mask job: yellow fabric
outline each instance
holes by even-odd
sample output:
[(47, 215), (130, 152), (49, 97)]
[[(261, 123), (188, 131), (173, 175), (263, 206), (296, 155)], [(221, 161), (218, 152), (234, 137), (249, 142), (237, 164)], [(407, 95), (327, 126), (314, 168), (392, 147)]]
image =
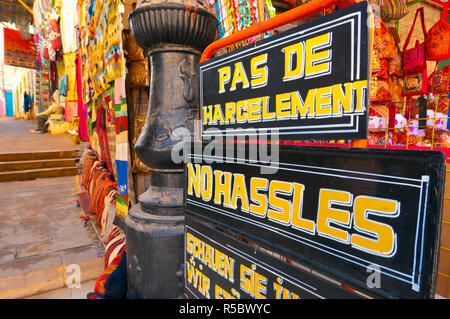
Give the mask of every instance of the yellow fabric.
[(77, 97), (76, 76), (76, 53), (67, 53), (69, 54), (64, 54), (64, 62), (65, 72), (67, 75), (67, 94), (66, 99), (70, 101), (77, 101)]

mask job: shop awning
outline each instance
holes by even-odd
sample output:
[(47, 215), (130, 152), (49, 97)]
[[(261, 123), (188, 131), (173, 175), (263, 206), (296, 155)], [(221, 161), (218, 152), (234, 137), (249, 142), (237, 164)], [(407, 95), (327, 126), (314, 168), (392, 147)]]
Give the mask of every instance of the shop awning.
[(29, 68), (36, 68), (36, 52), (33, 37), (31, 34), (27, 40), (23, 39), (19, 31), (11, 29), (4, 28), (4, 63), (7, 65)]

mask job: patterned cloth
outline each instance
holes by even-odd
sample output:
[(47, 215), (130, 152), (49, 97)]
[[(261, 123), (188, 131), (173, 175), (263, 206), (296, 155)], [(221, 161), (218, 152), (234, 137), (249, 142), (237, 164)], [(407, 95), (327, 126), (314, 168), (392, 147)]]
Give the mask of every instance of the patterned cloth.
[(88, 294), (88, 299), (122, 299), (126, 298), (127, 288), (127, 280), (126, 257), (126, 252), (124, 249), (120, 254), (119, 253), (105, 270), (98, 278), (94, 288), (94, 292)]
[(128, 189), (127, 185), (128, 171), (128, 160), (129, 156), (128, 151), (128, 121), (127, 104), (125, 100), (120, 103), (115, 105), (116, 140), (116, 158), (117, 182), (117, 187), (118, 193), (116, 205), (116, 213), (124, 219), (128, 214)]

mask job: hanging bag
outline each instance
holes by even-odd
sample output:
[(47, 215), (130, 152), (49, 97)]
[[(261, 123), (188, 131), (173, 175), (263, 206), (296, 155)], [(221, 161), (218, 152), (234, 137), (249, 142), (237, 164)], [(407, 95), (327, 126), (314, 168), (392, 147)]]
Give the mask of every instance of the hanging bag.
[(438, 70), (437, 69), (437, 65), (436, 63), (436, 67), (433, 73), (429, 76), (428, 83), (430, 93), (437, 94), (445, 94), (449, 93), (450, 75), (450, 65)]
[(426, 33), (423, 8), (418, 8), (416, 12), (413, 24), (403, 46), (403, 52), (402, 56), (403, 62), (403, 68), (406, 73), (416, 73), (422, 71), (426, 69), (425, 48), (425, 42), (420, 43), (417, 39), (415, 47), (408, 49), (407, 48), (411, 38), (415, 25), (418, 14), (420, 14), (421, 21), (424, 38), (426, 37)]
[(394, 41), (396, 50), (395, 51), (395, 56), (391, 59), (388, 60), (388, 67), (389, 75), (403, 77), (402, 55), (398, 44), (400, 41), (400, 39), (396, 28), (391, 27), (387, 30), (391, 35)]
[(381, 16), (384, 21), (395, 20), (397, 20), (403, 18), (408, 12), (408, 11), (405, 0), (384, 0), (383, 3), (381, 7)]
[(415, 73), (411, 73), (405, 74), (404, 79), (404, 89), (403, 96), (424, 95), (428, 93), (427, 70), (426, 68), (421, 71)]
[(450, 57), (450, 26), (448, 23), (448, 4), (446, 3), (442, 11), (440, 19), (435, 25), (433, 25), (426, 35), (425, 41), (426, 51), (426, 60), (437, 61), (445, 59)]

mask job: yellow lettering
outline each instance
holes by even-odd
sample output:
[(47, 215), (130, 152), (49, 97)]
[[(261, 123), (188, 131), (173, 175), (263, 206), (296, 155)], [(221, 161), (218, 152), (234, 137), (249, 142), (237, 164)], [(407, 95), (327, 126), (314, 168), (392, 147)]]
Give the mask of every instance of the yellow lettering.
[(355, 199), (354, 206), (354, 228), (362, 232), (371, 235), (372, 238), (354, 233), (351, 238), (352, 246), (359, 248), (365, 251), (370, 251), (378, 254), (389, 255), (395, 250), (396, 242), (396, 236), (392, 228), (388, 225), (382, 223), (369, 220), (367, 215), (372, 212), (376, 212), (377, 215), (390, 216), (395, 215), (398, 210), (398, 201), (380, 198), (375, 198), (364, 196), (359, 196)]
[(282, 199), (276, 196), (279, 192), (286, 195), (292, 195), (292, 184), (287, 182), (274, 180), (270, 182), (269, 191), (269, 199), (270, 207), (267, 215), (269, 219), (286, 224), (290, 224), (291, 212), (291, 206), (289, 200)]
[(255, 214), (256, 214), (260, 217), (265, 217), (267, 210), (267, 199), (266, 195), (260, 194), (259, 195), (258, 190), (263, 190), (267, 191), (268, 183), (268, 179), (253, 177), (250, 182), (250, 187), (251, 197), (252, 201), (258, 205), (250, 204), (250, 211)]
[(195, 195), (196, 197), (200, 197), (200, 166), (199, 164), (195, 164), (195, 174), (194, 172), (192, 163), (188, 163), (187, 165), (188, 169), (188, 194), (191, 195), (193, 194), (193, 189), (194, 187)]
[[(304, 61), (305, 59), (304, 54), (304, 42), (300, 42), (288, 46), (282, 49), (282, 52), (284, 52), (285, 59), (284, 68), (284, 72), (283, 81), (288, 81), (297, 79), (303, 77), (304, 73)], [(294, 69), (293, 67), (294, 55), (296, 58), (296, 66)]]
[(352, 111), (352, 84), (353, 83), (349, 82), (344, 84), (345, 90), (345, 94), (342, 89), (342, 84), (336, 84), (332, 86), (333, 103), (332, 108), (332, 113), (342, 115), (342, 112), (347, 113)]
[(329, 73), (331, 70), (331, 49), (318, 52), (316, 51), (331, 46), (331, 32), (325, 34), (306, 40), (305, 59), (306, 60), (305, 67), (305, 78), (314, 77), (325, 74)]
[(285, 93), (281, 94), (277, 94), (276, 97), (276, 115), (278, 119), (285, 119), (290, 118), (290, 93)]
[(211, 199), (212, 195), (212, 170), (210, 166), (202, 166), (201, 173), (201, 195), (204, 200), (208, 201)]
[(260, 98), (252, 98), (254, 99), (249, 99), (247, 102), (248, 107), (247, 108), (247, 119), (249, 123), (261, 121), (261, 109), (262, 99)]
[(305, 186), (301, 184), (293, 183), (294, 190), (292, 212), (292, 222), (291, 220), (292, 227), (302, 231), (306, 231), (313, 234), (315, 233), (315, 225), (313, 221), (302, 218), (304, 192)]
[(230, 124), (236, 123), (235, 122), (235, 118), (234, 118), (236, 111), (236, 104), (233, 102), (227, 102), (225, 105), (225, 120), (224, 118), (225, 123)]
[(327, 87), (319, 88), (316, 91), (315, 98), (316, 96), (315, 103), (316, 107), (315, 112), (315, 116), (320, 117), (331, 116), (332, 112), (331, 109), (332, 103), (331, 101), (332, 87), (330, 86)]
[(270, 96), (264, 96), (266, 97), (262, 97), (262, 120), (265, 121), (271, 120), (275, 118), (275, 114), (274, 112), (270, 112), (268, 111), (269, 101)]
[(345, 243), (349, 243), (349, 232), (330, 226), (331, 221), (332, 222), (344, 227), (348, 227), (351, 221), (349, 212), (347, 211), (334, 208), (330, 208), (332, 204), (346, 205), (349, 206), (352, 202), (352, 196), (349, 192), (326, 189), (321, 189), (319, 193), (319, 202), (317, 222), (317, 230), (319, 235), (333, 239)]
[(247, 193), (245, 180), (245, 176), (242, 174), (234, 174), (233, 190), (231, 202), (231, 207), (235, 209), (237, 208), (237, 201), (239, 197), (241, 200), (241, 210), (248, 212), (249, 210), (249, 205)]
[(223, 123), (224, 121), (223, 114), (221, 109), (220, 104), (216, 104), (215, 106), (214, 104), (214, 114), (211, 122), (209, 123), (212, 124)]
[(300, 114), (300, 118), (306, 118), (306, 116), (311, 117), (315, 117), (315, 97), (317, 89), (310, 89), (304, 102), (299, 92), (295, 91), (290, 94), (291, 98), (291, 118), (297, 118)]
[(225, 91), (225, 84), (229, 83), (230, 79), (230, 67), (228, 66), (221, 68), (218, 70), (219, 74), (219, 93), (224, 93)]
[(251, 84), (252, 88), (257, 88), (266, 86), (268, 81), (268, 71), (267, 66), (266, 66), (259, 68), (257, 68), (263, 64), (267, 63), (267, 53), (260, 55), (252, 58), (251, 61)]
[(232, 81), (230, 88), (230, 92), (236, 90), (236, 87), (237, 83), (242, 83), (242, 88), (248, 88), (249, 86), (249, 82), (246, 75), (243, 64), (242, 62), (236, 62), (235, 65), (234, 73)]
[(247, 120), (247, 114), (246, 110), (247, 106), (247, 100), (240, 100), (242, 101), (238, 101), (236, 107), (237, 108), (236, 115), (236, 119), (238, 123), (245, 123)]
[[(224, 198), (223, 205), (227, 207), (230, 207), (230, 203), (231, 183), (231, 178), (232, 174), (229, 172), (222, 173), (224, 172), (218, 170), (214, 171), (215, 179), (215, 192), (214, 203), (217, 204), (222, 204), (221, 197), (222, 193)], [(222, 184), (222, 176), (224, 176), (224, 181)]]
[(209, 124), (211, 124), (212, 120), (212, 105), (208, 105), (210, 106), (203, 106), (203, 123), (204, 125), (208, 123)]
[(193, 250), (192, 244), (193, 240), (193, 236), (190, 232), (186, 232), (186, 251), (190, 253), (192, 253), (192, 248)]
[(366, 90), (366, 96), (367, 94), (367, 80), (360, 80), (362, 81), (357, 81), (352, 83), (352, 89), (357, 91), (356, 92), (356, 106), (354, 111), (357, 112), (363, 112), (364, 110), (364, 103), (365, 99), (363, 99), (364, 96), (363, 91)]

